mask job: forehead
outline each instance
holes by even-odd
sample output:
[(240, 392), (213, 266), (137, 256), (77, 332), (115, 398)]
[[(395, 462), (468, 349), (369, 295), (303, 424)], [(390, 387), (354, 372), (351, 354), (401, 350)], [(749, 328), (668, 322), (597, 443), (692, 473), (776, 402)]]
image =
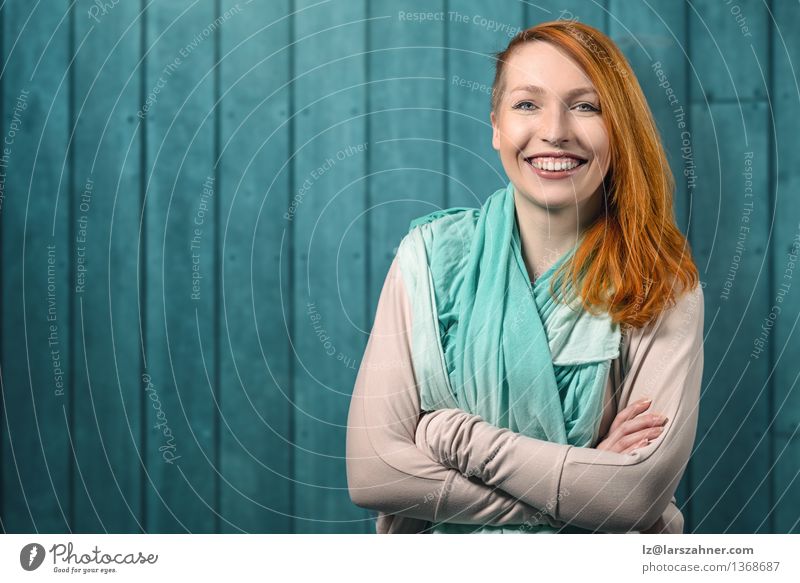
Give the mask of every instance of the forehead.
[(594, 87), (591, 81), (576, 61), (559, 48), (549, 43), (540, 41), (524, 43), (513, 53), (506, 63), (504, 72), (506, 90), (510, 92), (519, 86), (528, 85), (535, 85), (555, 94), (563, 94), (577, 87)]

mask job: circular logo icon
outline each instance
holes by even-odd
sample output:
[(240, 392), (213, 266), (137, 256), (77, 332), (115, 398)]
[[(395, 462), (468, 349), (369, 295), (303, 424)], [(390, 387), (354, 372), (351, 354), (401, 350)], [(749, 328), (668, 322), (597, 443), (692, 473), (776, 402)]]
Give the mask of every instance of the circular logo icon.
[(23, 547), (20, 553), (20, 563), (23, 569), (27, 571), (32, 571), (38, 568), (43, 562), (45, 558), (45, 550), (42, 545), (35, 543), (30, 543)]

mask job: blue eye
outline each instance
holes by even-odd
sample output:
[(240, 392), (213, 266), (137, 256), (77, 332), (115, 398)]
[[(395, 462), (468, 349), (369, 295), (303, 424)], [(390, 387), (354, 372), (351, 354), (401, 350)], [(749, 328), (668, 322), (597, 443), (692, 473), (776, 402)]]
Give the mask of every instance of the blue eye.
[(512, 106), (513, 109), (517, 109), (525, 111), (530, 111), (533, 109), (526, 108), (521, 106), (527, 105), (525, 104), (530, 105), (533, 107), (535, 107), (533, 103), (529, 101), (524, 101)]
[[(600, 109), (592, 104), (587, 102), (583, 102), (575, 105), (573, 108), (581, 112), (600, 113)], [(522, 101), (512, 106), (513, 109), (525, 111), (532, 111), (539, 108), (530, 101)]]
[(585, 102), (581, 103), (580, 103), (575, 106), (577, 108), (585, 107), (588, 109), (579, 109), (579, 111), (586, 112), (600, 112), (599, 108), (596, 107), (590, 103)]

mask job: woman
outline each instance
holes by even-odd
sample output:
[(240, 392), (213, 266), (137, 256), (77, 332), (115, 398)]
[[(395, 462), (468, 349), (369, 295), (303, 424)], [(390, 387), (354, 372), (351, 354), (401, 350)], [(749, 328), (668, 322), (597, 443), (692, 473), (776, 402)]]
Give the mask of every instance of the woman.
[(651, 114), (628, 63), (610, 39), (595, 29), (573, 21), (540, 24), (518, 34), (497, 57), (491, 112), (493, 143), (510, 181), (479, 209), (450, 208), (417, 218), (402, 241), (384, 283), (372, 331), (357, 378), (348, 418), (347, 469), (350, 497), (359, 506), (379, 510), (377, 532), (683, 532), (683, 519), (673, 495), (686, 466), (695, 437), (703, 362), (703, 294), (687, 243), (674, 223), (672, 205), (673, 180)]

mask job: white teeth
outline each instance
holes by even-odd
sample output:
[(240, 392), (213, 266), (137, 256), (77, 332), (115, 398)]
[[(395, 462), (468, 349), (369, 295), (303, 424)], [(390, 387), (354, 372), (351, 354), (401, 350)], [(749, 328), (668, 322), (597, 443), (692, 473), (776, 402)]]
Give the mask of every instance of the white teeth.
[(579, 163), (576, 159), (567, 157), (565, 158), (552, 158), (538, 157), (529, 161), (535, 168), (551, 171), (561, 171), (570, 170), (578, 166)]

